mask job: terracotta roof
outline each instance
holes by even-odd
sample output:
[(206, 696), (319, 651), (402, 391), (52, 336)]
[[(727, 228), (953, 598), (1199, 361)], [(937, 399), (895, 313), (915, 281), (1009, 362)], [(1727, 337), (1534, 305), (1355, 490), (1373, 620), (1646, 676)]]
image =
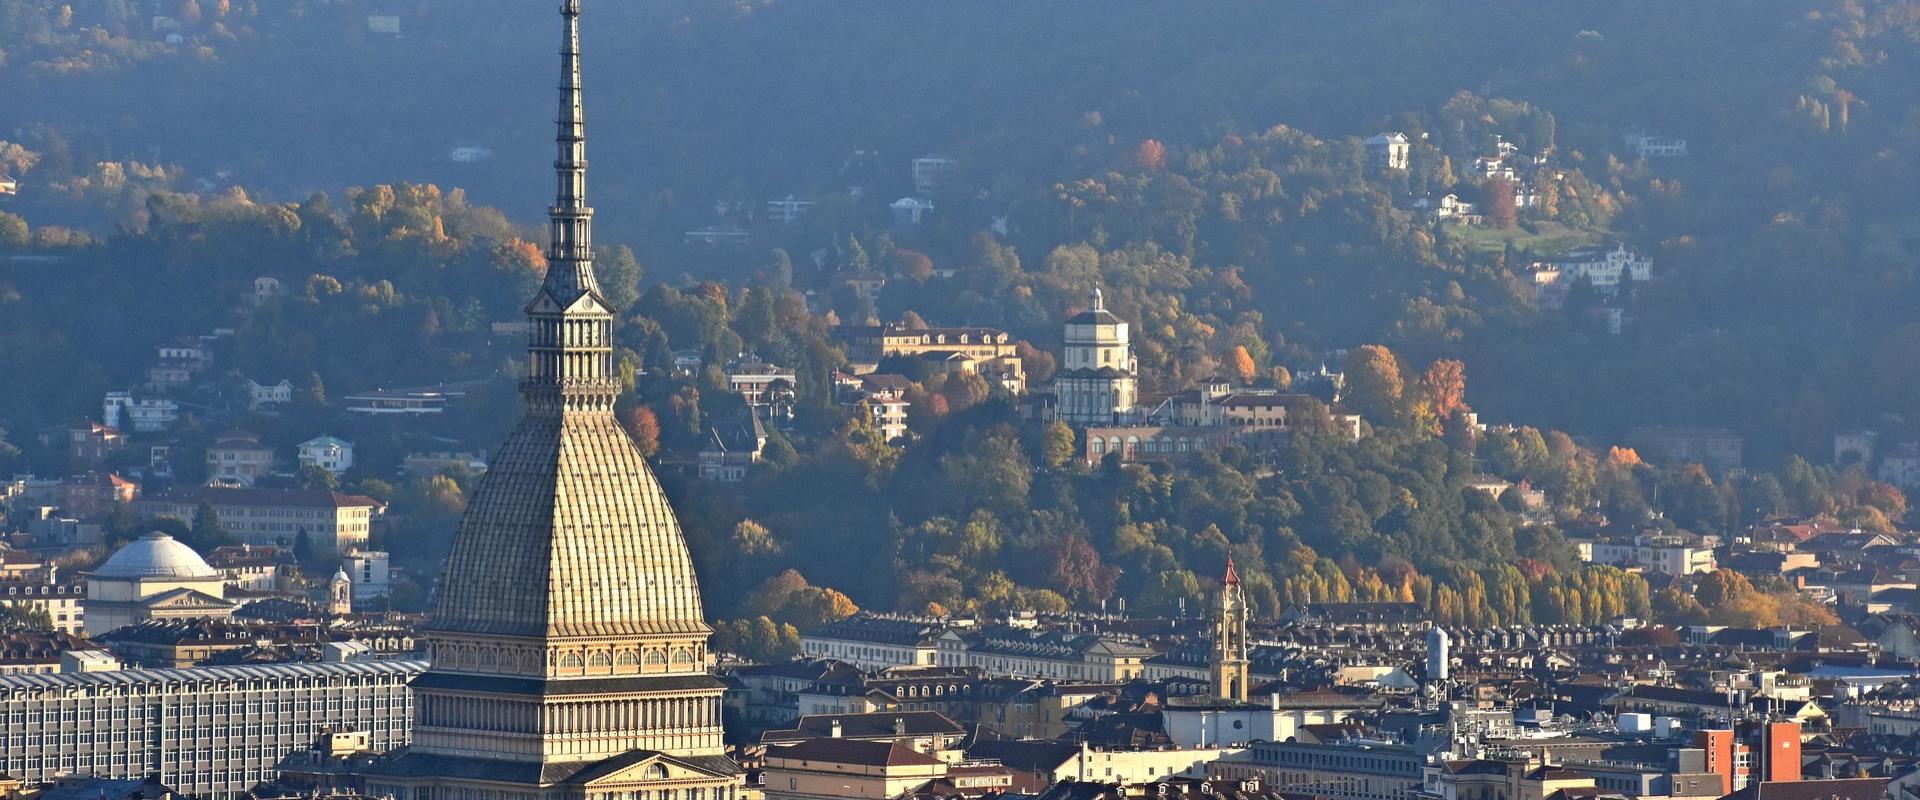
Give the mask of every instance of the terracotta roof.
[(317, 508), (377, 507), (380, 503), (369, 497), (324, 490), (241, 488), (215, 487), (207, 486), (176, 493), (170, 493), (153, 497), (154, 501), (197, 504), (202, 502), (217, 505), (319, 507)]
[(1810, 780), (1781, 782), (1771, 781), (1751, 784), (1727, 796), (1724, 800), (1880, 800), (1884, 795), (1889, 779), (1885, 777), (1832, 780)]
[(787, 746), (768, 749), (767, 756), (769, 760), (778, 758), (871, 766), (937, 766), (945, 763), (941, 760), (896, 743), (833, 738), (815, 738)]
[(897, 736), (960, 735), (966, 731), (960, 724), (940, 713), (931, 711), (903, 711), (832, 715), (805, 715), (791, 729), (769, 730), (763, 733), (761, 741), (770, 743), (819, 738), (833, 738), (833, 728), (837, 724), (840, 730), (839, 736), (846, 739), (877, 739)]

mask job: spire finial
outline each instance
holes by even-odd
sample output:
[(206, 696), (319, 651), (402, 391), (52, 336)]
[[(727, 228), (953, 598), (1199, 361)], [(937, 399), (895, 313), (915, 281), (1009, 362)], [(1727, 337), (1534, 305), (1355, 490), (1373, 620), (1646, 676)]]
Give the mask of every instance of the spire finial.
[(550, 238), (547, 254), (548, 268), (540, 290), (527, 306), (529, 361), (523, 392), (530, 414), (563, 414), (578, 411), (610, 411), (620, 387), (612, 369), (612, 309), (599, 291), (593, 269), (591, 221), (593, 214), (586, 197), (586, 161), (580, 44), (580, 0), (562, 0), (559, 10), (564, 20), (558, 98), (555, 170), (557, 186), (554, 204), (549, 208)]
[(1104, 310), (1104, 303), (1102, 289), (1096, 285), (1092, 291), (1092, 310), (1097, 311)]
[(1223, 584), (1231, 586), (1240, 584), (1240, 580), (1231, 555), (1227, 557)]
[(559, 10), (565, 21), (561, 54), (562, 60), (557, 121), (556, 200), (550, 211), (549, 269), (544, 284), (561, 304), (568, 304), (582, 294), (598, 293), (592, 262), (591, 220), (592, 212), (586, 201), (586, 167), (582, 74), (580, 60), (580, 0), (565, 0)]

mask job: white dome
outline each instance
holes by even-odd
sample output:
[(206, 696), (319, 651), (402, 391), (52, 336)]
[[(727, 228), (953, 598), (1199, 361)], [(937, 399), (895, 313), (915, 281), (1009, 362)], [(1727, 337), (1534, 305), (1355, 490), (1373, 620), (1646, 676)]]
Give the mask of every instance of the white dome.
[(97, 569), (92, 572), (92, 577), (115, 579), (164, 578), (217, 578), (221, 574), (209, 566), (193, 549), (165, 534), (154, 532), (120, 548)]

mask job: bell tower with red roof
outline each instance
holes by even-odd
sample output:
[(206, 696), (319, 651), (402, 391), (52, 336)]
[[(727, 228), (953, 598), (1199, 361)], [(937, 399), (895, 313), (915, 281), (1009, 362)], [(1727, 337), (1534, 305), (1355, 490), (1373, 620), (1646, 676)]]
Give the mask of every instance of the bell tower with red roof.
[(1240, 580), (1231, 556), (1228, 556), (1216, 611), (1217, 616), (1210, 670), (1213, 693), (1217, 698), (1245, 702), (1248, 698), (1249, 671), (1248, 648), (1248, 610)]

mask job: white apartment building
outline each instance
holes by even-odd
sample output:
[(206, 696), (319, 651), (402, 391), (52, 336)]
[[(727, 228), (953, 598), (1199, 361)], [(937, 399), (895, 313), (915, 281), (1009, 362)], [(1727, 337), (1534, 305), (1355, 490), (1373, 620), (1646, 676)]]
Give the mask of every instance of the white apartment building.
[(149, 397), (136, 399), (129, 391), (115, 391), (106, 393), (103, 403), (103, 423), (109, 427), (131, 432), (161, 432), (172, 426), (179, 418), (179, 405), (171, 399)]
[(1601, 248), (1588, 248), (1574, 251), (1551, 263), (1566, 275), (1578, 280), (1584, 280), (1596, 288), (1613, 289), (1625, 282), (1644, 282), (1651, 279), (1651, 259), (1620, 244), (1609, 250)]
[(342, 568), (348, 576), (352, 586), (352, 599), (356, 603), (390, 595), (392, 590), (389, 553), (382, 551), (368, 551), (354, 550), (343, 559)]
[(1591, 555), (1587, 558), (1591, 563), (1629, 568), (1638, 568), (1648, 572), (1671, 576), (1711, 573), (1718, 567), (1712, 549), (1677, 536), (1642, 534), (1630, 540), (1598, 541), (1591, 544)]
[(235, 798), (259, 782), (276, 777), (275, 765), (291, 753), (309, 747), (323, 731), (365, 731), (371, 750), (382, 752), (409, 744), (413, 702), (406, 682), (425, 670), (425, 661), (396, 660), (346, 663), (310, 663), (0, 676), (0, 771), (32, 785), (75, 773), (113, 779), (139, 779), (152, 774), (185, 796)]
[(274, 384), (264, 385), (252, 379), (248, 379), (249, 407), (255, 410), (268, 405), (286, 405), (291, 403), (293, 396), (293, 388), (290, 382), (284, 379)]
[(303, 466), (311, 465), (338, 476), (350, 469), (354, 463), (354, 447), (351, 443), (329, 435), (324, 435), (303, 442), (298, 445), (298, 459)]

